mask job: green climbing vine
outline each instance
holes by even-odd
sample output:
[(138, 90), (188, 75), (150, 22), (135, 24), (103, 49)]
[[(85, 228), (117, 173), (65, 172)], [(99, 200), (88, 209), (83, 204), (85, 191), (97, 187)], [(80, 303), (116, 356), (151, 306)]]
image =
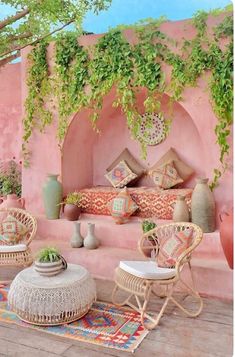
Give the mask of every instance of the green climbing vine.
[[(219, 179), (226, 169), (226, 158), (229, 152), (228, 138), (231, 131), (233, 102), (233, 20), (230, 12), (224, 15), (214, 30), (213, 34), (208, 35), (207, 26), (208, 15), (217, 16), (221, 14), (221, 10), (217, 9), (212, 12), (198, 11), (192, 20), (197, 35), (191, 40), (185, 40), (180, 44), (159, 30), (159, 26), (167, 19), (161, 18), (157, 20), (149, 19), (132, 26), (135, 38), (134, 43), (130, 43), (126, 40), (123, 26), (112, 29), (98, 40), (95, 45), (85, 48), (79, 45), (76, 33), (67, 32), (57, 37), (55, 43), (55, 74), (53, 80), (49, 77), (46, 56), (46, 43), (39, 44), (31, 51), (30, 56), (31, 65), (28, 76), (29, 95), (26, 101), (26, 107), (27, 115), (24, 120), (24, 143), (27, 144), (35, 125), (42, 131), (52, 120), (52, 115), (45, 106), (53, 82), (53, 90), (58, 100), (58, 107), (59, 119), (57, 136), (61, 143), (67, 131), (69, 115), (83, 108), (90, 108), (92, 113), (91, 118), (93, 127), (97, 129), (97, 121), (100, 115), (105, 97), (114, 86), (116, 90), (116, 96), (113, 102), (113, 106), (120, 107), (126, 118), (132, 137), (138, 140), (138, 134), (141, 123), (141, 117), (137, 105), (137, 96), (139, 88), (146, 88), (147, 93), (144, 101), (145, 113), (161, 112), (161, 98), (164, 92), (168, 92), (173, 100), (183, 100), (184, 89), (188, 87), (197, 86), (198, 79), (203, 75), (209, 75), (208, 85), (213, 109), (218, 119), (215, 132), (220, 150), (220, 157), (221, 167), (214, 170), (214, 177), (211, 183), (212, 190), (216, 187)], [(170, 83), (166, 82), (163, 65), (171, 68), (171, 76)], [(171, 119), (169, 116), (165, 130), (169, 130)], [(143, 152), (146, 156), (146, 144), (141, 142)], [(226, 45), (221, 46), (220, 38), (225, 38)]]
[(29, 153), (27, 145), (32, 134), (34, 127), (38, 128), (42, 133), (44, 130), (44, 128), (52, 122), (52, 114), (45, 106), (46, 101), (47, 97), (51, 90), (50, 83), (48, 76), (48, 67), (47, 60), (46, 56), (48, 43), (43, 41), (39, 44), (35, 46), (28, 56), (28, 60), (30, 61), (31, 65), (29, 68), (27, 80), (27, 84), (30, 89), (28, 96), (25, 103), (26, 115), (23, 121), (23, 142), (22, 149), (24, 157), (24, 163), (27, 167), (29, 163)]

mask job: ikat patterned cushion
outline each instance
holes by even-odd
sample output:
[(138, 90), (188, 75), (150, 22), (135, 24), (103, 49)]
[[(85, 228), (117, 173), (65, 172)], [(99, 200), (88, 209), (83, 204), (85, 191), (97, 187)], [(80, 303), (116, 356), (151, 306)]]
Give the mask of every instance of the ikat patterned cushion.
[(192, 241), (192, 237), (193, 231), (192, 229), (188, 229), (186, 230), (173, 233), (171, 236), (163, 237), (162, 236), (159, 240), (159, 252), (157, 258), (157, 262), (159, 267), (161, 267), (174, 268), (177, 260), (182, 253), (189, 247)]
[(8, 241), (8, 244), (16, 244), (23, 239), (23, 238), (28, 231), (28, 228), (14, 217), (8, 214), (7, 218), (4, 219), (0, 225), (0, 234), (4, 236)]
[(188, 180), (192, 175), (194, 172), (194, 171), (190, 166), (180, 159), (178, 155), (173, 148), (170, 148), (150, 169), (150, 171), (154, 171), (155, 170), (161, 166), (171, 161), (174, 161), (174, 165), (179, 175), (183, 180), (184, 181)]
[(137, 175), (138, 176), (127, 185), (129, 185), (133, 186), (143, 175), (146, 171), (144, 167), (138, 162), (127, 148), (125, 148), (120, 154), (105, 171), (109, 172), (121, 161), (125, 161), (128, 166), (131, 170), (131, 171)]
[(107, 205), (113, 218), (114, 218), (117, 224), (120, 224), (125, 223), (128, 217), (132, 215), (138, 208), (137, 204), (134, 202), (127, 190), (127, 188), (126, 188), (120, 192), (115, 198), (110, 201), (109, 201)]
[(137, 175), (131, 171), (131, 170), (128, 166), (125, 161), (120, 161), (111, 171), (106, 174), (105, 175), (105, 176), (109, 181), (112, 185), (113, 187), (118, 188), (122, 188), (124, 187), (130, 182), (134, 179), (137, 178)]
[(0, 234), (0, 245), (9, 245), (10, 241), (9, 241), (8, 237), (4, 236)]
[(178, 184), (183, 182), (183, 180), (179, 175), (174, 165), (174, 161), (172, 161), (160, 167), (155, 169), (154, 171), (150, 171), (150, 174), (156, 186), (166, 189), (170, 188)]

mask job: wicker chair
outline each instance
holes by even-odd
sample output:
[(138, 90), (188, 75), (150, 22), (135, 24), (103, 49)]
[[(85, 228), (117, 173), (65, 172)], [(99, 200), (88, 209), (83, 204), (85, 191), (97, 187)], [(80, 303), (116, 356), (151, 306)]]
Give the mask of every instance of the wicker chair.
[[(203, 302), (195, 288), (190, 261), (191, 254), (201, 241), (203, 236), (202, 230), (194, 224), (190, 223), (172, 223), (164, 225), (158, 226), (152, 230), (144, 234), (140, 240), (138, 245), (139, 249), (144, 255), (148, 257), (152, 256), (156, 257), (159, 252), (161, 237), (172, 236), (172, 233), (183, 231), (189, 228), (193, 229), (192, 241), (190, 245), (179, 257), (176, 262), (174, 269), (164, 268), (158, 267), (155, 260), (150, 260), (135, 262), (121, 262), (115, 272), (115, 285), (112, 296), (113, 303), (120, 306), (124, 305), (128, 305), (141, 314), (141, 321), (144, 327), (150, 330), (157, 326), (170, 300), (187, 315), (191, 317), (195, 317), (199, 315), (202, 310)], [(195, 312), (189, 310), (173, 297), (176, 287), (179, 283), (183, 284), (189, 295), (193, 296), (198, 301), (198, 307)], [(158, 314), (147, 313), (147, 309), (151, 293), (161, 298), (165, 297), (164, 302)], [(192, 284), (188, 284), (182, 280), (181, 273), (186, 264), (191, 272)], [(117, 294), (120, 289), (128, 293), (127, 298), (120, 302), (117, 298)], [(157, 287), (164, 288), (164, 294), (157, 293), (155, 288)]]
[(28, 229), (27, 233), (24, 235), (23, 240), (19, 242), (20, 243), (15, 245), (11, 245), (3, 244), (0, 240), (0, 267), (10, 266), (21, 267), (26, 267), (32, 264), (33, 260), (31, 250), (29, 246), (36, 233), (37, 227), (37, 223), (35, 218), (25, 210), (14, 208), (0, 208), (0, 222), (4, 218), (9, 214), (25, 225)]

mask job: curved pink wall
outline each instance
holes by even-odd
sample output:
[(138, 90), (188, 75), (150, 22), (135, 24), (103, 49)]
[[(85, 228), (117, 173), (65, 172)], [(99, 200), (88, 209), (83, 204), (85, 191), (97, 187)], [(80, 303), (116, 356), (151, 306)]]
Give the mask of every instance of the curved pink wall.
[[(130, 133), (127, 127), (125, 118), (121, 111), (110, 107), (103, 114), (98, 124), (101, 131), (100, 135), (96, 135), (93, 147), (93, 158), (94, 162), (93, 177), (93, 185), (110, 185), (104, 176), (106, 169), (126, 146), (133, 155), (145, 168), (149, 168), (157, 162), (161, 156), (165, 154), (171, 147), (175, 148), (180, 157), (187, 163), (193, 167), (197, 175), (205, 175), (205, 171), (200, 165), (203, 155), (201, 138), (192, 120), (188, 114), (177, 102), (173, 107), (173, 119), (171, 128), (169, 134), (163, 142), (157, 145), (147, 147), (147, 156), (146, 160), (142, 159), (142, 154), (140, 145), (137, 141), (130, 139)], [(165, 118), (168, 118), (169, 107), (168, 102), (168, 96), (164, 95), (162, 102), (162, 108)], [(139, 185), (153, 186), (152, 180), (144, 179), (139, 182)], [(143, 112), (143, 106), (144, 96), (140, 94), (138, 97), (138, 103)], [(192, 179), (186, 186), (193, 185)]]
[(12, 159), (14, 156), (18, 162), (20, 160), (21, 144), (21, 122), (22, 110), (21, 87), (21, 64), (19, 63), (7, 65), (0, 69), (0, 134), (0, 159), (3, 160)]
[[(61, 174), (65, 193), (76, 188), (98, 184), (106, 184), (103, 177), (105, 169), (126, 145), (136, 157), (140, 157), (139, 145), (130, 139), (128, 131), (125, 125), (123, 116), (119, 110), (112, 108), (111, 103), (114, 94), (113, 90), (105, 99), (99, 124), (101, 131), (99, 136), (92, 131), (90, 124), (86, 119), (88, 112), (84, 111), (76, 114), (64, 142), (62, 156), (55, 137), (58, 114), (54, 112), (55, 123), (47, 130), (46, 135), (35, 134), (30, 143), (33, 154), (31, 168), (24, 170), (23, 181), (23, 192), (31, 209), (42, 212), (41, 191), (42, 183), (48, 171), (53, 171)], [(187, 88), (183, 94), (183, 100), (175, 104), (173, 116), (174, 120), (170, 134), (164, 142), (154, 147), (149, 147), (147, 160), (145, 166), (153, 164), (170, 147), (174, 147), (179, 155), (184, 160), (194, 168), (197, 176), (202, 175), (212, 178), (214, 168), (219, 166), (219, 149), (216, 143), (214, 128), (217, 122), (210, 103), (210, 98), (207, 90), (208, 80), (206, 75), (198, 81), (198, 86), (194, 88)], [(188, 39), (195, 35), (195, 31), (189, 21), (178, 21), (176, 22), (168, 22), (161, 25), (161, 29), (170, 36), (179, 41), (183, 38)], [(224, 204), (232, 200), (232, 169), (229, 169), (221, 180), (219, 187), (215, 189), (214, 193), (219, 211)], [(28, 65), (26, 59), (28, 50), (24, 50), (22, 54), (23, 60), (22, 66), (23, 70), (22, 78), (23, 94), (23, 100), (27, 95), (27, 88), (25, 82), (25, 78)], [(82, 45), (87, 46), (96, 42), (100, 36), (92, 35), (90, 36), (83, 36), (78, 40)], [(220, 21), (222, 16), (208, 19), (208, 25), (211, 29)], [(135, 37), (129, 29), (123, 33), (132, 43), (136, 41)], [(51, 61), (54, 45), (50, 45), (48, 52), (49, 65), (52, 70)], [(168, 83), (170, 78), (170, 70), (168, 66), (163, 66)], [(187, 185), (195, 185), (192, 179)], [(141, 106), (141, 97), (138, 102)], [(164, 101), (168, 100), (166, 95)]]

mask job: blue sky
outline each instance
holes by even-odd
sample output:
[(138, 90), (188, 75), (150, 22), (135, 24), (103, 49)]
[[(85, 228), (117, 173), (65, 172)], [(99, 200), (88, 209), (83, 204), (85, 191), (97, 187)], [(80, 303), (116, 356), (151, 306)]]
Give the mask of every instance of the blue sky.
[(84, 29), (91, 32), (98, 33), (106, 32), (111, 27), (121, 24), (132, 24), (141, 19), (150, 18), (148, 17), (157, 18), (161, 16), (164, 15), (171, 20), (178, 20), (192, 17), (192, 15), (199, 9), (208, 10), (220, 7), (224, 7), (229, 4), (231, 4), (231, 0), (112, 0), (112, 3), (109, 9), (96, 15), (89, 13), (84, 21)]
[[(142, 19), (149, 18), (149, 17), (156, 18), (161, 17), (159, 16), (164, 15), (171, 20), (178, 20), (192, 17), (192, 16), (196, 11), (201, 9), (208, 10), (220, 7), (224, 7), (232, 2), (231, 0), (112, 0), (112, 4), (107, 11), (100, 12), (97, 16), (92, 13), (88, 13), (84, 21), (84, 30), (96, 33), (102, 33), (107, 31), (110, 27), (114, 27), (120, 24), (132, 24)], [(13, 12), (12, 11), (9, 6), (4, 5), (0, 3), (0, 18), (5, 17)]]

